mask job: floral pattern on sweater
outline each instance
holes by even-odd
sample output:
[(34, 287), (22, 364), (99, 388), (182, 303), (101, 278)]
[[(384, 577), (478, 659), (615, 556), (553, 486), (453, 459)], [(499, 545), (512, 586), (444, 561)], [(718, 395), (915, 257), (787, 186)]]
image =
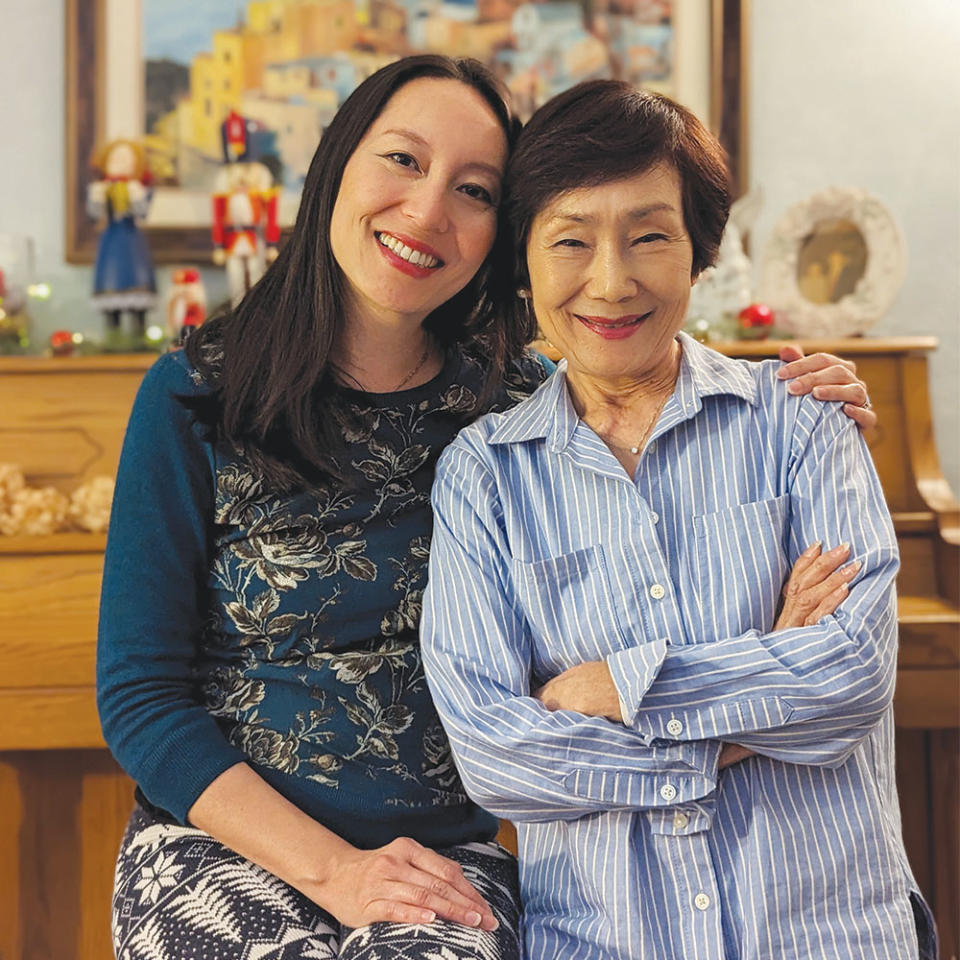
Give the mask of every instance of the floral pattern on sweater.
[[(476, 405), (483, 372), (478, 362), (456, 355), (437, 378), (422, 387), (383, 396), (344, 390), (338, 411), (349, 452), (349, 483), (340, 488), (320, 486), (290, 495), (273, 493), (239, 450), (216, 446), (214, 531), (207, 621), (196, 667), (203, 702), (232, 742), (256, 765), (309, 781), (322, 791), (375, 791), (384, 805), (398, 807), (446, 807), (469, 803), (452, 761), (449, 746), (429, 696), (421, 662), (418, 633), (432, 525), (429, 499), (436, 459)], [(541, 361), (530, 354), (514, 366), (491, 409), (506, 407), (533, 391), (546, 375)]]

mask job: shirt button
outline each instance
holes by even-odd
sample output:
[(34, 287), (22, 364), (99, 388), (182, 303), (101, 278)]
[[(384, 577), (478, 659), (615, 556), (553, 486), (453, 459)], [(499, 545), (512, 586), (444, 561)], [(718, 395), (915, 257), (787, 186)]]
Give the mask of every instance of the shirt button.
[(701, 892), (702, 893), (697, 894), (694, 900), (694, 904), (697, 909), (703, 911), (707, 910), (710, 907), (711, 903), (710, 897), (706, 894)]
[(685, 829), (689, 823), (689, 818), (687, 814), (679, 810), (674, 816), (673, 821), (673, 825), (675, 829), (680, 830)]
[(654, 511), (655, 512), (651, 512), (651, 519), (653, 524), (658, 524), (660, 518), (658, 513)]
[(660, 795), (665, 801), (669, 802), (675, 799), (677, 792), (676, 788), (670, 784), (664, 784), (659, 791)]
[(646, 451), (647, 454), (651, 454), (655, 453), (657, 446), (657, 441), (652, 441), (647, 444)]
[(666, 731), (672, 736), (678, 736), (682, 733), (684, 728), (682, 722), (675, 718), (673, 718), (666, 723)]
[(662, 599), (666, 593), (664, 586), (658, 583), (654, 583), (650, 588), (649, 592), (651, 597), (656, 600)]

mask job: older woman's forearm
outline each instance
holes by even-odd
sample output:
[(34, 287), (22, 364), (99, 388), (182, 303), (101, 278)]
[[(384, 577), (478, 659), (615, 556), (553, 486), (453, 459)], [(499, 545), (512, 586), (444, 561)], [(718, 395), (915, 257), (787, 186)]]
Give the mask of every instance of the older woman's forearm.
[(449, 696), (457, 681), (453, 678), (440, 679), (430, 670), (431, 686), (467, 791), (474, 800), (498, 816), (518, 821), (542, 821), (577, 818), (590, 813), (619, 809), (656, 809), (709, 796), (715, 790), (721, 745), (715, 742), (651, 745), (621, 725), (569, 711), (549, 712), (531, 698), (519, 697), (465, 708)]
[[(568, 711), (550, 712), (530, 695), (530, 636), (516, 607), (508, 602), (487, 532), (490, 528), (471, 505), (463, 510), (467, 496), (489, 510), (484, 484), (469, 478), (447, 485), (440, 470), (434, 490), (435, 526), (421, 628), (421, 644), (426, 675), (469, 795), (492, 813), (518, 820), (572, 819), (600, 810), (656, 808), (707, 796), (715, 790), (719, 743), (651, 745), (644, 736), (617, 723)], [(447, 521), (451, 511), (459, 512), (456, 536)]]
[(736, 742), (773, 757), (791, 762), (830, 765), (841, 764), (891, 707), (896, 667), (896, 600), (893, 585), (899, 562), (892, 548), (864, 557), (866, 574), (852, 592), (846, 606), (817, 624), (764, 634), (753, 630), (743, 636), (701, 645), (667, 645), (659, 664), (654, 664), (641, 646), (609, 656), (608, 664), (621, 697), (632, 709), (626, 722), (647, 737), (673, 741), (717, 738)]

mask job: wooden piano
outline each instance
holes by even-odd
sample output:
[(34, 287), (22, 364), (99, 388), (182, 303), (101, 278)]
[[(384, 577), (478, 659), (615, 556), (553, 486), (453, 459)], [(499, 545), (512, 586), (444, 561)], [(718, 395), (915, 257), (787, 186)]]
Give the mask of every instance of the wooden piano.
[[(6, 960), (105, 960), (111, 956), (109, 914), (114, 856), (132, 803), (132, 786), (103, 747), (94, 702), (94, 664), (97, 606), (104, 536), (76, 533), (29, 538), (0, 536), (0, 891), (0, 956)], [(940, 472), (934, 445), (927, 379), (927, 354), (937, 347), (934, 338), (863, 339), (804, 342), (807, 351), (824, 350), (854, 359), (867, 382), (882, 424), (868, 440), (893, 514), (903, 559), (900, 581), (901, 642), (896, 703), (898, 730), (898, 779), (907, 848), (916, 876), (938, 915), (944, 960), (960, 953), (958, 861), (958, 727), (960, 723), (960, 507)], [(71, 490), (94, 475), (114, 472), (134, 391), (153, 358), (146, 356), (88, 358), (0, 358), (0, 461), (21, 463), (31, 483)], [(759, 359), (776, 355), (776, 342), (714, 344), (727, 355)]]

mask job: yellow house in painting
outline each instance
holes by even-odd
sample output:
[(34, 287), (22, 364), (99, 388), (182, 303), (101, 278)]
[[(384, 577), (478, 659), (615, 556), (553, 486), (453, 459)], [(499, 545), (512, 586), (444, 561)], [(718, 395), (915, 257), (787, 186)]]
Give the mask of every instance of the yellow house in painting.
[(212, 51), (195, 55), (190, 70), (189, 115), (184, 146), (212, 159), (219, 159), (221, 150), (220, 125), (231, 110), (239, 109), (246, 94), (263, 92), (266, 68), (271, 65), (348, 49), (357, 41), (359, 28), (353, 0), (253, 0), (246, 5), (244, 23), (234, 29), (216, 31), (212, 38)]

